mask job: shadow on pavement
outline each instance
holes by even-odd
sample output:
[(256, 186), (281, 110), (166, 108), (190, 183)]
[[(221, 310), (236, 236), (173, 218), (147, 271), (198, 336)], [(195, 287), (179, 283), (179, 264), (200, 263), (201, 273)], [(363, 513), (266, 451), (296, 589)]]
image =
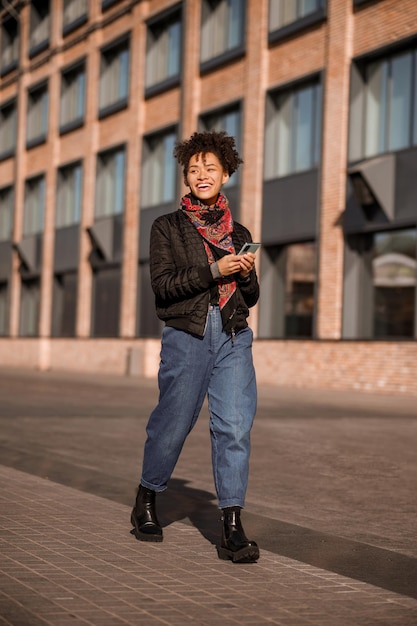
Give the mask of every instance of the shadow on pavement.
[(215, 545), (219, 542), (220, 532), (220, 512), (217, 505), (217, 499), (214, 494), (206, 491), (193, 488), (188, 485), (188, 481), (176, 478), (172, 478), (169, 483), (169, 489), (158, 495), (158, 516), (163, 526), (166, 526), (176, 521), (184, 521), (188, 518), (189, 522), (211, 543)]
[[(256, 540), (261, 549), (334, 573), (417, 599), (417, 559), (383, 548), (318, 531), (245, 511), (243, 519), (248, 536)], [(128, 480), (88, 468), (75, 466), (68, 462), (49, 459), (33, 454), (0, 446), (0, 456), (2, 464), (67, 486), (129, 506), (133, 506), (136, 491)], [(158, 515), (164, 527), (178, 520), (193, 525), (207, 541), (215, 545), (219, 542), (220, 536), (219, 512), (215, 495), (210, 492), (190, 487), (187, 480), (172, 478), (168, 489), (158, 497)], [(130, 530), (129, 513), (126, 520), (126, 533)]]

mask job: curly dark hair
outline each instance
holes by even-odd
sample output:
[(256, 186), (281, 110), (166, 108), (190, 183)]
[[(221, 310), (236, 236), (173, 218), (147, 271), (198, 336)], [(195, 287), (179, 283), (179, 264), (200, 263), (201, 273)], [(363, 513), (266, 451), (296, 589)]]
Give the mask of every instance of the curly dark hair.
[(231, 175), (235, 172), (243, 161), (236, 150), (234, 137), (230, 136), (224, 131), (206, 131), (202, 132), (196, 132), (188, 139), (176, 143), (174, 150), (174, 156), (183, 168), (184, 177), (186, 178), (189, 162), (194, 155), (212, 153), (216, 155), (220, 162), (224, 171)]

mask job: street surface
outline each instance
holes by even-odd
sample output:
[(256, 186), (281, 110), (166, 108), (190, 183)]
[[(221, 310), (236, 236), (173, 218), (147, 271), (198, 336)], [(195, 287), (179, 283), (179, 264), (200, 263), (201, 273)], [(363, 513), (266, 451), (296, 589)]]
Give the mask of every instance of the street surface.
[(417, 626), (417, 400), (412, 398), (330, 391), (260, 387), (259, 406), (253, 431), (250, 480), (243, 520), (247, 534), (261, 546), (261, 559), (254, 565), (238, 566), (218, 559), (215, 548), (221, 528), (212, 479), (207, 407), (188, 439), (168, 489), (157, 501), (165, 536), (163, 544), (146, 545), (130, 536), (130, 512), (139, 478), (147, 418), (157, 399), (156, 381), (96, 375), (2, 369), (0, 373), (0, 624), (30, 626), (46, 625), (193, 624), (199, 625), (265, 624), (333, 626)]

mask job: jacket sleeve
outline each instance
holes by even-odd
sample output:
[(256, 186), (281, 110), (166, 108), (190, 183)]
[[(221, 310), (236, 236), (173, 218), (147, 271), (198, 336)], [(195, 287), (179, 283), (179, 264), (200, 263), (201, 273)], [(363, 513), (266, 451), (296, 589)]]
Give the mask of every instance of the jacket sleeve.
[[(256, 304), (259, 298), (259, 285), (255, 267), (250, 273), (247, 279), (238, 279), (238, 286), (247, 307), (250, 308)], [(239, 224), (236, 224), (235, 234), (234, 239), (235, 249), (238, 251), (245, 242), (252, 242), (252, 236), (248, 229)]]
[[(158, 219), (152, 224), (150, 240), (150, 267), (152, 288), (159, 303), (165, 306), (168, 304), (190, 298), (210, 288), (214, 281), (208, 262), (200, 264), (186, 265), (184, 251), (179, 251), (172, 238), (177, 234), (168, 220)], [(179, 252), (176, 256), (175, 252), (176, 247)]]
[(238, 279), (239, 288), (246, 304), (248, 308), (253, 307), (257, 302), (259, 298), (259, 285), (256, 272), (254, 268), (249, 275), (249, 280), (243, 281)]

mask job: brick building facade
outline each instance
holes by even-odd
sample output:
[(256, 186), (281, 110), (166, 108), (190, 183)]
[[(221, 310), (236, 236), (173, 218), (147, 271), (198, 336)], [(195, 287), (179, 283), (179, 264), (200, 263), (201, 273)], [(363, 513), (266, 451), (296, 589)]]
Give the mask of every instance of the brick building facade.
[(158, 367), (160, 322), (155, 318), (148, 268), (149, 227), (156, 216), (175, 209), (184, 188), (171, 154), (175, 141), (199, 129), (224, 129), (235, 136), (245, 164), (225, 188), (234, 214), (263, 245), (257, 266), (261, 284), (261, 300), (249, 318), (256, 337), (254, 351), (259, 382), (299, 386), (350, 388), (417, 395), (417, 292), (416, 288), (417, 162), (417, 3), (413, 0), (55, 0), (30, 2), (14, 0), (1, 3), (0, 64), (0, 361), (2, 365), (154, 375)]

